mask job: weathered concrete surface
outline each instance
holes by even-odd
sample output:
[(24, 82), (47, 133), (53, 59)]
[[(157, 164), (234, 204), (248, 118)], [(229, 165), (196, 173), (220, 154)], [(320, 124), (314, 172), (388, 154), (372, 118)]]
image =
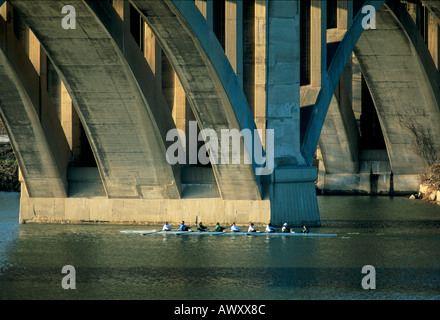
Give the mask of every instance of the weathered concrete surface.
[(73, 101), (86, 132), (93, 150), (107, 196), (111, 198), (180, 198), (178, 184), (166, 159), (166, 149), (154, 118), (121, 51), (103, 24), (84, 1), (70, 1), (76, 11), (76, 29), (62, 29), (61, 22), (65, 15), (60, 12), (64, 4), (60, 1), (10, 1), (35, 34), (55, 66)]
[(356, 121), (353, 114), (351, 103), (344, 88), (342, 82), (338, 86), (340, 93), (339, 98), (335, 95), (331, 102), (322, 130), (319, 145), (323, 161), (324, 161), (326, 173), (353, 173), (355, 174), (359, 172), (359, 133), (357, 127)]
[(376, 15), (377, 23), (377, 29), (364, 32), (355, 49), (355, 53), (360, 63), (361, 68), (373, 98), (384, 135), (392, 171), (395, 176), (402, 175), (421, 174), (427, 166), (427, 160), (419, 149), (422, 143), (416, 139), (414, 132), (438, 145), (437, 138), (438, 133), (434, 133), (432, 123), (438, 123), (440, 115), (435, 96), (412, 42), (408, 37), (404, 29), (388, 7), (384, 6)]
[(299, 225), (320, 226), (320, 219), (315, 184), (317, 177), (317, 169), (314, 167), (304, 167), (300, 166), (296, 167), (280, 167), (275, 170), (274, 175), (271, 176), (272, 180), (268, 188), (271, 207), (271, 222), (278, 225), (281, 225), (286, 222), (290, 225), (295, 226)]
[(218, 221), (226, 227), (234, 222), (243, 225), (248, 225), (250, 221), (259, 224), (266, 224), (271, 221), (270, 208), (270, 200), (223, 200), (219, 198), (214, 199), (109, 199), (105, 197), (85, 198), (54, 198), (50, 199), (21, 197), (20, 222), (55, 223), (105, 222), (115, 224), (145, 224), (160, 225), (167, 221), (171, 224), (178, 225), (182, 220), (192, 225), (197, 220), (209, 225), (215, 225)]
[[(256, 128), (243, 93), (229, 62), (215, 36), (208, 28), (203, 16), (192, 1), (141, 1), (135, 0), (131, 2), (140, 12), (156, 36), (179, 78), (201, 130), (206, 129), (212, 129), (219, 134), (222, 129), (235, 129), (239, 131), (246, 128), (252, 130)], [(221, 197), (225, 199), (261, 199), (258, 181), (252, 164), (245, 164), (243, 152), (241, 155), (241, 164), (222, 164), (221, 158), (218, 164), (212, 165)], [(217, 148), (222, 151), (222, 145), (220, 140)], [(233, 154), (230, 148), (228, 154)], [(245, 141), (241, 140), (242, 146)]]
[(267, 73), (266, 77), (267, 95), (266, 117), (267, 129), (274, 129), (275, 151), (274, 155), (276, 166), (304, 166), (305, 162), (301, 154), (300, 135), (300, 85), (299, 73), (300, 49), (297, 44), (300, 40), (299, 26), (300, 22), (300, 10), (298, 1), (274, 1), (268, 6), (267, 19), (268, 37), (266, 45), (267, 49)]
[(53, 118), (56, 114), (49, 100), (41, 96), (39, 90), (39, 77), (21, 45), (15, 37), (10, 26), (0, 16), (0, 115), (7, 130), (29, 195), (42, 198), (49, 197), (65, 197), (67, 193), (67, 166), (70, 159), (70, 151), (59, 122)]

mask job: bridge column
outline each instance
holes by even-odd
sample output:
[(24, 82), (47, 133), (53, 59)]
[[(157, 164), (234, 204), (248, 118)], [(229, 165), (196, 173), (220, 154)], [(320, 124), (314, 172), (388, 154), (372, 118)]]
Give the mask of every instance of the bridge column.
[[(271, 222), (277, 225), (286, 222), (290, 224), (298, 224), (319, 225), (319, 215), (316, 194), (314, 183), (317, 177), (316, 168), (306, 166), (304, 158), (301, 154), (300, 135), (300, 49), (297, 44), (300, 40), (300, 7), (298, 1), (275, 1), (270, 3), (267, 14), (267, 28), (269, 43), (267, 43), (267, 112), (266, 116), (267, 128), (274, 130), (274, 156), (275, 170), (271, 177), (271, 183), (269, 189), (269, 195), (271, 199)], [(266, 135), (266, 151), (268, 151), (270, 139)]]
[(312, 0), (311, 3), (311, 75), (311, 85), (314, 87), (321, 87), (322, 83), (326, 77), (327, 65), (327, 13), (326, 15), (327, 7), (327, 0)]
[(240, 85), (243, 86), (243, 1), (235, 0), (227, 0), (225, 3), (225, 52), (237, 77)]

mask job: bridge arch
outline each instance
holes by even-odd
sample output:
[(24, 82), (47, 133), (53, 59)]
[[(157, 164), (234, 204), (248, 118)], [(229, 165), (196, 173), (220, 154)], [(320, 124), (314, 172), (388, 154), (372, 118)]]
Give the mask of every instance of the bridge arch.
[[(346, 32), (333, 57), (327, 72), (327, 76), (319, 92), (310, 117), (306, 130), (302, 144), (301, 151), (308, 165), (312, 164), (325, 119), (337, 85), (340, 79), (347, 62), (353, 51), (356, 44), (364, 31), (362, 24), (364, 14), (360, 11), (356, 16), (351, 27)], [(370, 5), (374, 7), (377, 12), (385, 2), (381, 0), (369, 0), (364, 5)]]
[[(151, 1), (129, 0), (150, 26), (178, 76), (187, 96), (194, 114), (201, 130), (206, 129), (213, 129), (216, 133), (224, 129), (250, 129), (253, 137), (259, 139), (258, 135), (254, 135), (255, 124), (246, 99), (229, 62), (215, 35), (209, 29), (205, 20), (193, 1)], [(223, 199), (261, 199), (259, 183), (259, 178), (255, 173), (256, 164), (245, 164), (243, 160), (245, 154), (241, 153), (241, 164), (212, 164), (220, 194)], [(247, 145), (248, 154), (253, 155), (252, 146)], [(221, 140), (217, 148), (222, 151)]]
[(87, 1), (73, 1), (77, 16), (76, 29), (62, 30), (61, 25), (63, 3), (59, 1), (10, 1), (34, 33), (55, 66), (73, 101), (90, 142), (107, 196), (111, 198), (180, 198), (178, 183), (175, 178), (173, 169), (166, 160), (166, 152), (164, 140), (154, 116), (128, 64), (116, 42), (109, 31)]
[(38, 93), (39, 77), (31, 62), (13, 33), (11, 26), (10, 27), (0, 15), (0, 114), (9, 136), (26, 188), (21, 189), (31, 197), (50, 198), (63, 198), (67, 196), (67, 168), (70, 157), (70, 150), (58, 120), (53, 118), (54, 112), (51, 112), (52, 106), (48, 98)]
[[(421, 174), (429, 163), (428, 155), (417, 149), (414, 145), (422, 142), (415, 139), (417, 135), (423, 136), (424, 143), (428, 143), (438, 151), (440, 138), (437, 128), (440, 120), (439, 100), (432, 86), (438, 80), (429, 78), (430, 69), (435, 69), (426, 47), (408, 13), (399, 4), (394, 8), (385, 5), (377, 14), (378, 29), (366, 31), (355, 48), (355, 53), (360, 63), (361, 68), (373, 98), (383, 131), (392, 170), (394, 174)], [(426, 64), (421, 61), (431, 61), (431, 66)]]
[[(403, 191), (418, 191), (419, 176), (425, 169), (430, 160), (426, 150), (418, 147), (423, 144), (427, 144), (434, 149), (439, 150), (439, 133), (434, 128), (438, 128), (440, 117), (437, 91), (438, 77), (435, 72), (436, 68), (430, 55), (429, 51), (408, 12), (400, 2), (382, 6), (377, 12), (377, 29), (363, 32), (354, 48), (355, 53), (374, 102), (384, 136), (390, 165), (388, 176), (394, 176), (394, 181), (388, 182), (396, 186), (390, 186), (390, 190), (399, 189)], [(360, 172), (351, 171), (346, 173), (356, 174)], [(327, 140), (321, 138), (320, 144)], [(363, 166), (358, 165), (358, 170)]]

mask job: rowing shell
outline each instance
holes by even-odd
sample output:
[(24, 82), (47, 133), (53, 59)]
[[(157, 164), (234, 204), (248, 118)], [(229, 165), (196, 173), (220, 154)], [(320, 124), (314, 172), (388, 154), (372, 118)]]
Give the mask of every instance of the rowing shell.
[(207, 231), (203, 232), (197, 231), (172, 231), (150, 230), (122, 230), (121, 233), (130, 234), (150, 235), (154, 234), (175, 235), (234, 235), (257, 236), (299, 236), (306, 237), (304, 236), (311, 237), (331, 237), (337, 236), (337, 234), (315, 233), (284, 233), (276, 232), (272, 233), (262, 232), (223, 232)]

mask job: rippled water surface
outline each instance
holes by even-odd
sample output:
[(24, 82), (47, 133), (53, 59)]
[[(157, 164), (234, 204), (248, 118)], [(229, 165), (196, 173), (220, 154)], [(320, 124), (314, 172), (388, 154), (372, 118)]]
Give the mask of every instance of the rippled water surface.
[[(209, 299), (253, 299), (257, 300), (316, 299), (440, 299), (440, 206), (416, 200), (382, 197), (318, 196), (322, 226), (311, 231), (323, 233), (337, 233), (339, 237), (291, 237), (199, 236), (127, 235), (119, 232), (125, 229), (151, 229), (155, 227), (91, 225), (40, 225), (32, 224), (18, 225), (19, 194), (0, 193), (0, 299)], [(73, 265), (76, 271), (76, 290), (64, 290), (61, 285), (64, 275), (61, 271), (64, 265)], [(363, 290), (361, 283), (363, 278), (362, 269), (365, 265), (374, 266), (376, 273), (376, 290)]]

